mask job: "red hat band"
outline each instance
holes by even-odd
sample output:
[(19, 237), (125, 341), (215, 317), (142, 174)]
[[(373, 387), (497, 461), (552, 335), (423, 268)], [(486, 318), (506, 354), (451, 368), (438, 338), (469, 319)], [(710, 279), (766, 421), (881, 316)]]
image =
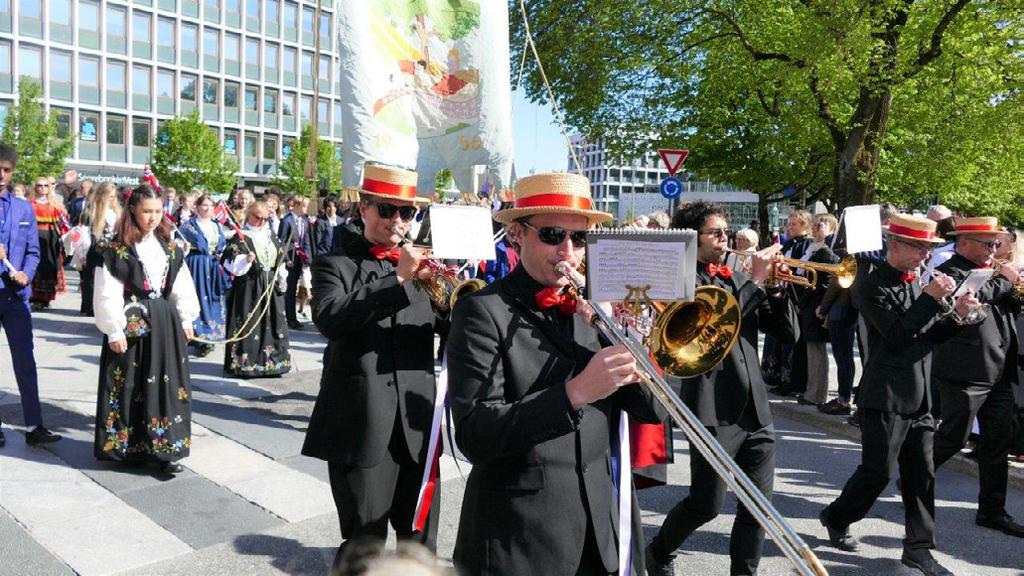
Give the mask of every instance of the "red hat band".
[(364, 178), (362, 188), (364, 191), (383, 195), (394, 196), (401, 199), (412, 200), (417, 200), (416, 185), (402, 185), (368, 178)]

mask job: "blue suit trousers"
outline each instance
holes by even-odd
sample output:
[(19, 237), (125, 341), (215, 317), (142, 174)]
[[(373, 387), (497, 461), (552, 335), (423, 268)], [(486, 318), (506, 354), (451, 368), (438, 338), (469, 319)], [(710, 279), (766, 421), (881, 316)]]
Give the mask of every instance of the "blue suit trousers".
[(11, 352), (16, 381), (19, 389), (25, 424), (29, 429), (42, 425), (42, 419), (38, 388), (38, 376), (34, 353), (32, 318), (28, 302), (19, 295), (9, 290), (0, 289), (0, 327), (6, 334), (8, 344)]

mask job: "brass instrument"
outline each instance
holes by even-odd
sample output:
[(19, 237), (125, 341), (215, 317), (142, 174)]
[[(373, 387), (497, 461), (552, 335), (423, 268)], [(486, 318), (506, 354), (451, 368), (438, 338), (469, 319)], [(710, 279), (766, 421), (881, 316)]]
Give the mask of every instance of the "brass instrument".
[[(811, 288), (817, 285), (817, 272), (834, 275), (842, 288), (848, 288), (853, 284), (857, 271), (857, 261), (852, 255), (847, 257), (837, 264), (826, 264), (779, 256), (775, 258), (777, 264), (784, 264), (790, 268), (800, 268), (806, 270), (806, 277), (790, 272), (774, 271), (769, 281), (773, 286), (781, 282), (786, 282)], [(753, 257), (753, 252), (738, 251), (726, 248), (727, 253), (735, 254), (740, 259)]]
[[(1001, 259), (992, 258), (992, 269), (998, 274), (1003, 266), (1015, 267), (1017, 269), (1019, 276), (1024, 270), (1019, 263), (1014, 261), (1013, 258)], [(1021, 275), (1016, 283), (1013, 284), (1013, 296), (1019, 300), (1024, 299), (1024, 275)]]
[[(827, 576), (827, 572), (811, 549), (790, 526), (685, 404), (679, 398), (659, 371), (659, 365), (652, 361), (647, 351), (635, 337), (626, 334), (611, 316), (595, 303), (583, 299), (594, 311), (593, 323), (611, 342), (625, 347), (635, 359), (641, 382), (668, 412), (673, 421), (687, 437), (692, 447), (702, 455), (746, 508), (773, 539), (802, 576)], [(664, 308), (655, 325), (651, 340), (660, 342), (662, 356), (672, 358), (683, 357), (678, 365), (665, 366), (666, 371), (679, 369), (684, 376), (695, 376), (716, 366), (735, 342), (739, 329), (739, 308), (734, 297), (726, 291), (716, 287), (700, 287), (697, 292), (697, 301), (670, 305)], [(569, 286), (582, 296), (585, 283), (583, 277), (566, 262), (560, 262), (555, 269), (569, 281)]]
[[(424, 281), (417, 278), (413, 281), (418, 288), (427, 292), (428, 296), (435, 308), (444, 311), (453, 309), (459, 299), (486, 286), (484, 280), (477, 278), (471, 278), (464, 280), (459, 280), (457, 274), (450, 271), (444, 263), (437, 259), (428, 257), (422, 264), (432, 271), (432, 281)], [(397, 226), (392, 226), (391, 231), (396, 234), (402, 235)], [(409, 240), (403, 237), (403, 241), (398, 244), (403, 247), (409, 244)], [(430, 248), (413, 246), (429, 253)]]

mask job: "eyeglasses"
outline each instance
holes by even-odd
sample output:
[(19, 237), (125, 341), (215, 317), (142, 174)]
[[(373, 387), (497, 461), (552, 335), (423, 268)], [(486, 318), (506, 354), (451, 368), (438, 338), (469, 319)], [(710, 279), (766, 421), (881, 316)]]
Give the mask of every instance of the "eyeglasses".
[(563, 243), (568, 235), (574, 248), (583, 248), (586, 244), (586, 240), (587, 230), (569, 230), (559, 227), (546, 226), (538, 228), (523, 220), (524, 226), (537, 232), (539, 239), (545, 244), (553, 246), (557, 246)]
[(931, 252), (934, 248), (930, 245), (919, 244), (897, 238), (891, 238), (896, 242), (904, 245), (920, 253), (926, 253)]
[(713, 236), (716, 239), (727, 238), (732, 234), (732, 230), (728, 228), (712, 228), (701, 233)]
[(989, 250), (995, 250), (1001, 247), (1003, 243), (1001, 240), (983, 241), (974, 238), (966, 237), (965, 236), (964, 240), (971, 240), (975, 242)]
[(418, 212), (418, 208), (414, 206), (398, 206), (387, 203), (375, 203), (378, 213), (381, 218), (386, 220), (394, 217), (397, 212), (401, 220), (407, 222), (412, 220)]

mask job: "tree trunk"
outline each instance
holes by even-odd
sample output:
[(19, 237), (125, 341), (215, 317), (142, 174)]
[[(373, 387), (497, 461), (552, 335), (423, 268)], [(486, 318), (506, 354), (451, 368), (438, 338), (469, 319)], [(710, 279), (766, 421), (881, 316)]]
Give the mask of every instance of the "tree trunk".
[(769, 204), (767, 200), (767, 194), (758, 194), (758, 203), (757, 214), (759, 226), (758, 234), (760, 239), (760, 246), (767, 246), (770, 239), (769, 232), (770, 228), (769, 217)]
[(875, 95), (866, 88), (862, 88), (858, 106), (850, 122), (852, 128), (847, 135), (842, 148), (836, 150), (835, 186), (837, 199), (840, 209), (853, 205), (871, 204), (875, 190), (876, 176), (880, 161), (880, 154), (891, 112), (892, 94), (888, 89)]

